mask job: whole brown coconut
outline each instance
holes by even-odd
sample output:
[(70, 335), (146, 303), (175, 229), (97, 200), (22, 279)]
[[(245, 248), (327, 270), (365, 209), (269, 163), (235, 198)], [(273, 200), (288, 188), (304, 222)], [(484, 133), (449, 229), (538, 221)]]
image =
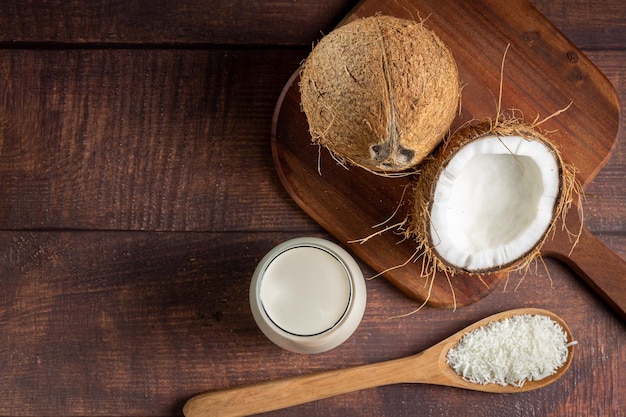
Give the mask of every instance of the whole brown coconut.
[(456, 64), (450, 52), (440, 39), (421, 23), (393, 17), (379, 15), (353, 21), (332, 31), (317, 44), (303, 65), (300, 84), (302, 107), (306, 115), (313, 141), (327, 148), (335, 158), (377, 172), (401, 172), (417, 165), (437, 146), (448, 131), (457, 109), (460, 95), (460, 86)]

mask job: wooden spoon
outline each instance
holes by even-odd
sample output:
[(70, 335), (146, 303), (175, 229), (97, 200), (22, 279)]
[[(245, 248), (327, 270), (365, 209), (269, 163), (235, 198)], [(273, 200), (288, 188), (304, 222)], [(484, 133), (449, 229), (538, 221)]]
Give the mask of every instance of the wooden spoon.
[(574, 346), (570, 346), (567, 360), (555, 374), (541, 380), (526, 382), (522, 387), (504, 386), (497, 384), (482, 385), (466, 381), (447, 364), (447, 352), (454, 347), (461, 337), (467, 333), (490, 322), (522, 314), (544, 315), (548, 316), (561, 325), (567, 334), (568, 342), (573, 340), (571, 331), (563, 319), (551, 312), (545, 310), (532, 308), (522, 308), (503, 312), (490, 316), (471, 325), (424, 351), (418, 354), (403, 358), (372, 364), (299, 376), (226, 389), (208, 391), (191, 398), (185, 405), (183, 411), (186, 417), (215, 416), (242, 416), (275, 410), (341, 394), (384, 385), (403, 383), (419, 383), (441, 385), (494, 393), (511, 393), (522, 392), (541, 388), (555, 381), (563, 375), (571, 364)]

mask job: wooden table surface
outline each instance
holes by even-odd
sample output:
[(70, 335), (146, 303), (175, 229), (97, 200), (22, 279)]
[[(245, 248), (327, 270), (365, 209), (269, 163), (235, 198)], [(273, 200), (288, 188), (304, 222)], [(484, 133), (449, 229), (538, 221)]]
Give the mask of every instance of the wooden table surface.
[[(368, 302), (363, 322), (346, 344), (320, 355), (301, 355), (284, 351), (269, 342), (255, 325), (248, 307), (248, 287), (255, 265), (270, 248), (286, 239), (309, 235), (333, 239), (292, 201), (275, 174), (270, 147), (271, 116), (282, 87), (321, 34), (330, 31), (357, 2), (348, 0), (292, 1), (236, 0), (232, 1), (140, 0), (117, 2), (57, 0), (25, 2), (5, 1), (0, 4), (0, 388), (0, 415), (181, 416), (184, 401), (200, 391), (396, 358), (421, 351), (477, 319), (508, 308), (543, 307), (564, 316), (579, 342), (572, 367), (562, 379), (539, 391), (518, 394), (494, 395), (434, 386), (395, 385), (354, 393), (266, 414), (274, 416), (622, 416), (626, 414), (626, 325), (570, 270), (554, 260), (523, 277), (516, 274), (482, 301), (453, 311), (428, 307), (406, 318), (392, 318), (418, 306), (383, 278), (368, 280)], [(626, 3), (621, 0), (531, 0), (534, 5), (603, 71), (626, 104)], [(622, 109), (620, 131), (612, 158), (586, 189), (585, 220), (589, 229), (622, 258), (626, 258), (626, 126)], [(366, 277), (375, 272), (361, 264)]]

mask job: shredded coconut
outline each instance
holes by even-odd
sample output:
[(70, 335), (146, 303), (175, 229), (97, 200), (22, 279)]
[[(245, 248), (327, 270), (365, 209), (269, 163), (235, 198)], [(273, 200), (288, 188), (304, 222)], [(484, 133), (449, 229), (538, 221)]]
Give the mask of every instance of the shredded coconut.
[(497, 383), (503, 386), (510, 385), (521, 387), (526, 381), (540, 380), (555, 373), (566, 362), (568, 355), (568, 347), (577, 342), (567, 342), (567, 335), (561, 325), (547, 316), (523, 314), (490, 323), (464, 335), (456, 345), (448, 351), (447, 359), (450, 366), (467, 381), (480, 384)]

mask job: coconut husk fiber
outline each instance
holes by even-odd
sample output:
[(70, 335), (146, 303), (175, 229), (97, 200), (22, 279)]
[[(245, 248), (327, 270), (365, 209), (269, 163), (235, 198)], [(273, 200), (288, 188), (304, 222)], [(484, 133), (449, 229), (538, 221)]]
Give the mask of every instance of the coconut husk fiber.
[[(479, 275), (486, 273), (520, 271), (525, 272), (541, 255), (541, 248), (550, 235), (554, 233), (558, 223), (565, 227), (565, 216), (575, 198), (582, 194), (581, 186), (576, 179), (576, 171), (573, 166), (564, 163), (558, 150), (550, 141), (547, 136), (539, 131), (534, 124), (525, 123), (515, 118), (498, 118), (470, 122), (459, 129), (431, 156), (422, 165), (421, 172), (414, 189), (412, 212), (406, 234), (416, 240), (418, 248), (423, 250), (428, 273), (440, 271), (450, 276), (460, 273)], [(554, 157), (559, 169), (559, 186), (558, 195), (554, 204), (551, 224), (542, 237), (522, 256), (504, 265), (496, 265), (492, 268), (484, 270), (464, 270), (450, 264), (437, 253), (436, 236), (431, 236), (430, 217), (436, 184), (445, 167), (458, 151), (468, 144), (486, 136), (503, 137), (508, 136), (520, 136), (529, 141), (540, 141), (548, 148)], [(581, 231), (570, 231), (574, 247)]]
[(423, 23), (387, 16), (378, 15), (353, 21), (332, 31), (316, 45), (302, 67), (300, 85), (302, 108), (306, 115), (313, 142), (324, 146), (338, 160), (376, 172), (401, 172), (416, 166), (441, 142), (456, 114), (460, 97), (460, 86), (456, 64), (450, 52), (434, 32), (426, 28)]

